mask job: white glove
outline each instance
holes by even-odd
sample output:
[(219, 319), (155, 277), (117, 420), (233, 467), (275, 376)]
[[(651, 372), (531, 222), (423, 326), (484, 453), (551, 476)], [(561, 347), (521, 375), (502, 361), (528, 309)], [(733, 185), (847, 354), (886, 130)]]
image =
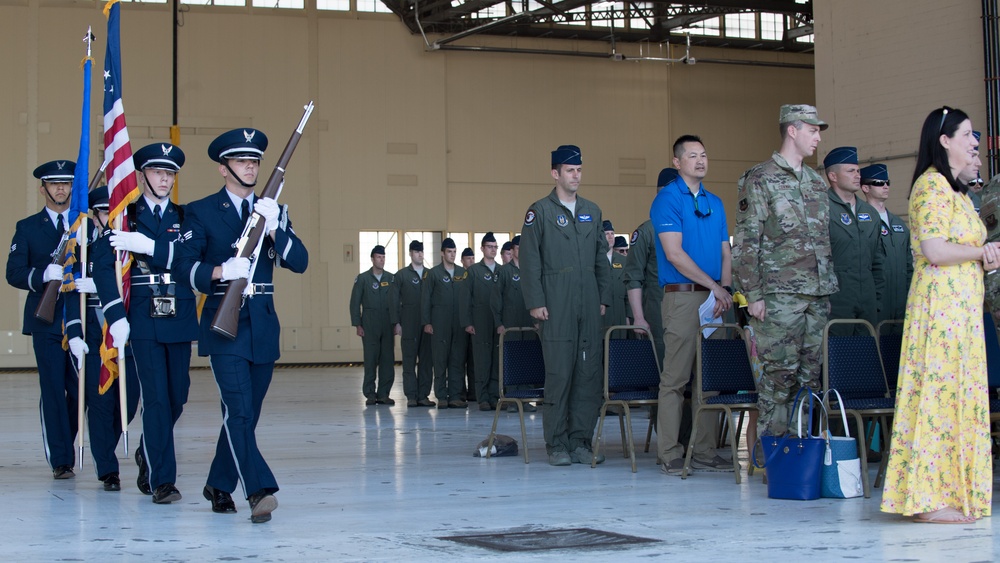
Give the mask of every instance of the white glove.
[(112, 337), (113, 345), (117, 348), (123, 348), (128, 340), (130, 332), (130, 325), (126, 319), (122, 318), (114, 322), (108, 329)]
[(154, 253), (155, 247), (154, 241), (144, 234), (136, 232), (128, 232), (117, 230), (113, 230), (109, 240), (111, 245), (117, 250), (122, 250), (140, 254), (151, 255)]
[(89, 347), (83, 339), (79, 337), (74, 337), (69, 340), (68, 344), (72, 355), (76, 358), (77, 364), (76, 363), (77, 369), (82, 369), (84, 365), (84, 357), (89, 351)]
[(226, 261), (221, 265), (222, 271), (222, 281), (229, 281), (249, 277), (250, 263), (250, 259), (243, 257), (232, 257)]
[(47, 282), (55, 280), (61, 280), (63, 277), (63, 266), (56, 264), (49, 264), (45, 269), (43, 275), (43, 282)]
[(96, 286), (92, 278), (86, 277), (81, 277), (75, 280), (76, 289), (80, 293), (92, 294), (96, 293)]
[(266, 221), (265, 227), (267, 233), (278, 229), (279, 207), (275, 200), (270, 198), (259, 198), (254, 205), (254, 211), (264, 217)]

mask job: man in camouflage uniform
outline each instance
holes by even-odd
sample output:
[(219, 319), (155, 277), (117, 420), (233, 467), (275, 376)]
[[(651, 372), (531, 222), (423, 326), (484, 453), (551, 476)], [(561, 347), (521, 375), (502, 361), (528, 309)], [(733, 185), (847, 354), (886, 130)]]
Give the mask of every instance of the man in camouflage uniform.
[(886, 205), (889, 195), (890, 182), (885, 164), (874, 164), (861, 169), (861, 179), (862, 189), (868, 202), (876, 211), (880, 218), (878, 253), (882, 258), (881, 276), (875, 278), (879, 300), (879, 310), (878, 321), (889, 320), (904, 320), (908, 290), (913, 271), (913, 262), (909, 231), (905, 223), (897, 216), (887, 210)]
[[(664, 344), (661, 305), (663, 298), (663, 292), (659, 285), (655, 241), (656, 236), (651, 220), (647, 219), (635, 229), (631, 237), (629, 254), (624, 268), (623, 281), (626, 285), (630, 309), (634, 315), (633, 325), (648, 327), (652, 336), (658, 360), (662, 369), (665, 348)], [(657, 181), (657, 192), (678, 177), (678, 171), (673, 168), (664, 168), (659, 174)]]
[[(980, 193), (982, 197), (980, 215), (988, 231), (987, 236), (987, 242), (1000, 242), (1000, 173), (991, 178)], [(996, 322), (1000, 325), (1000, 273), (986, 273), (985, 278), (985, 310), (993, 315)]]
[(498, 340), (493, 313), (490, 307), (490, 301), (496, 285), (498, 264), (495, 259), (498, 248), (496, 238), (492, 232), (486, 232), (481, 241), (482, 260), (468, 267), (471, 311), (470, 324), (465, 329), (470, 335), (473, 357), (474, 379), (474, 393), (479, 403), (480, 412), (496, 409), (499, 394), (497, 360), (497, 348)]
[[(882, 280), (883, 256), (878, 250), (879, 222), (877, 210), (857, 196), (861, 189), (861, 178), (856, 147), (839, 147), (830, 151), (824, 160), (824, 171), (830, 183), (829, 196), (829, 234), (834, 266), (838, 282), (839, 291), (830, 296), (830, 319), (863, 319), (875, 326), (878, 321), (878, 288), (875, 280)], [(831, 335), (867, 334), (863, 329), (846, 325), (834, 325), (830, 331)]]
[[(542, 350), (546, 372), (543, 418), (543, 428), (549, 464), (557, 466), (591, 462), (593, 434), (602, 400), (602, 361), (601, 316), (610, 300), (610, 267), (606, 257), (607, 243), (602, 231), (602, 211), (596, 204), (577, 195), (582, 171), (581, 153), (577, 146), (565, 145), (552, 152), (551, 174), (556, 184), (548, 196), (532, 204), (527, 211), (522, 231), (521, 248), (522, 286), (525, 305), (541, 328)], [(596, 461), (603, 462), (603, 454)]]
[(395, 405), (394, 400), (389, 397), (394, 380), (394, 335), (400, 334), (398, 293), (393, 274), (384, 270), (385, 260), (385, 247), (377, 244), (371, 251), (372, 267), (355, 278), (350, 300), (350, 312), (352, 323), (363, 343), (364, 366), (363, 391), (368, 406), (379, 404)]
[[(623, 274), (626, 257), (614, 251), (615, 234), (611, 220), (603, 220), (604, 233), (609, 249), (607, 255), (611, 270), (611, 302), (604, 314), (602, 328), (602, 339), (610, 326), (630, 324), (631, 314), (628, 310), (627, 289), (623, 280)], [(619, 330), (612, 333), (611, 338), (626, 338), (626, 331)]]
[(733, 253), (733, 275), (738, 288), (746, 297), (764, 373), (758, 392), (758, 435), (786, 433), (790, 402), (801, 386), (820, 389), (822, 332), (829, 313), (829, 296), (838, 290), (828, 232), (829, 202), (826, 186), (817, 172), (802, 162), (814, 153), (827, 124), (819, 120), (816, 108), (806, 105), (783, 105), (780, 110), (781, 148), (768, 160), (747, 170), (738, 182), (738, 201)]
[(467, 408), (467, 402), (460, 397), (464, 378), (463, 364), (466, 357), (468, 335), (464, 330), (468, 314), (462, 310), (468, 308), (467, 271), (455, 263), (456, 245), (450, 237), (441, 242), (441, 262), (432, 269), (425, 271), (421, 301), (424, 334), (432, 339), (432, 350), (434, 373), (433, 377), (438, 409), (457, 408)]
[(395, 278), (399, 295), (401, 333), (402, 369), (403, 385), (408, 407), (432, 407), (436, 404), (429, 399), (433, 381), (432, 368), (431, 335), (424, 335), (421, 320), (422, 278), (425, 273), (423, 243), (414, 239), (409, 245), (410, 264), (396, 273)]

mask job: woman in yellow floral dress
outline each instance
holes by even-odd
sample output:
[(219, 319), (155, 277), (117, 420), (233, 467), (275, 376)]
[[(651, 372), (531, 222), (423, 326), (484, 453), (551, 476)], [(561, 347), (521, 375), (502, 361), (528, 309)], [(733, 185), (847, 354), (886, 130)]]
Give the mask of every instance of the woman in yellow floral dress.
[(912, 247), (915, 253), (914, 274), (908, 295), (898, 389), (888, 466), (881, 506), (881, 511), (913, 516), (916, 522), (967, 524), (991, 513), (992, 479), (986, 363), (982, 319), (983, 271), (1000, 267), (1000, 254), (993, 244), (984, 245), (986, 231), (967, 195), (967, 184), (955, 179), (975, 166), (977, 142), (972, 134), (972, 125), (964, 111), (945, 107), (933, 111), (924, 122), (909, 206)]

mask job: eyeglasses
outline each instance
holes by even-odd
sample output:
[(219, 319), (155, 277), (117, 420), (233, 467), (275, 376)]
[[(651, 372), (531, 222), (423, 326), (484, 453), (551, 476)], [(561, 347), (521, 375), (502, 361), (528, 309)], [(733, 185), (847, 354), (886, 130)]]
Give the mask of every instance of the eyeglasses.
[(890, 186), (890, 181), (886, 180), (870, 180), (864, 183), (868, 184), (867, 185), (875, 187), (886, 187)]
[(704, 212), (700, 210), (698, 202), (698, 195), (692, 194), (694, 201), (694, 205), (695, 209), (694, 212), (697, 217), (702, 218), (710, 216), (712, 212), (707, 196), (706, 200), (708, 207), (707, 211)]
[(947, 107), (943, 107), (942, 109), (942, 113), (941, 120), (939, 126), (939, 134), (943, 134), (943, 127), (947, 116), (949, 112), (949, 108)]

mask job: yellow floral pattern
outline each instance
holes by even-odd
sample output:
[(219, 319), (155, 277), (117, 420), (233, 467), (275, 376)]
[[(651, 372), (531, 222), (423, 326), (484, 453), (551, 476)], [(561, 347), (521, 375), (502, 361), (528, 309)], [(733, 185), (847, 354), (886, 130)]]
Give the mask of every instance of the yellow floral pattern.
[(953, 266), (932, 266), (921, 252), (919, 241), (942, 237), (952, 243), (980, 246), (985, 241), (986, 231), (968, 196), (953, 191), (944, 176), (932, 168), (917, 179), (910, 197), (911, 244), (915, 255), (913, 280), (908, 294), (895, 416), (881, 511), (912, 516), (950, 506), (976, 518), (991, 515), (992, 478), (986, 362), (982, 315), (983, 293), (983, 271), (980, 262), (971, 261)]

